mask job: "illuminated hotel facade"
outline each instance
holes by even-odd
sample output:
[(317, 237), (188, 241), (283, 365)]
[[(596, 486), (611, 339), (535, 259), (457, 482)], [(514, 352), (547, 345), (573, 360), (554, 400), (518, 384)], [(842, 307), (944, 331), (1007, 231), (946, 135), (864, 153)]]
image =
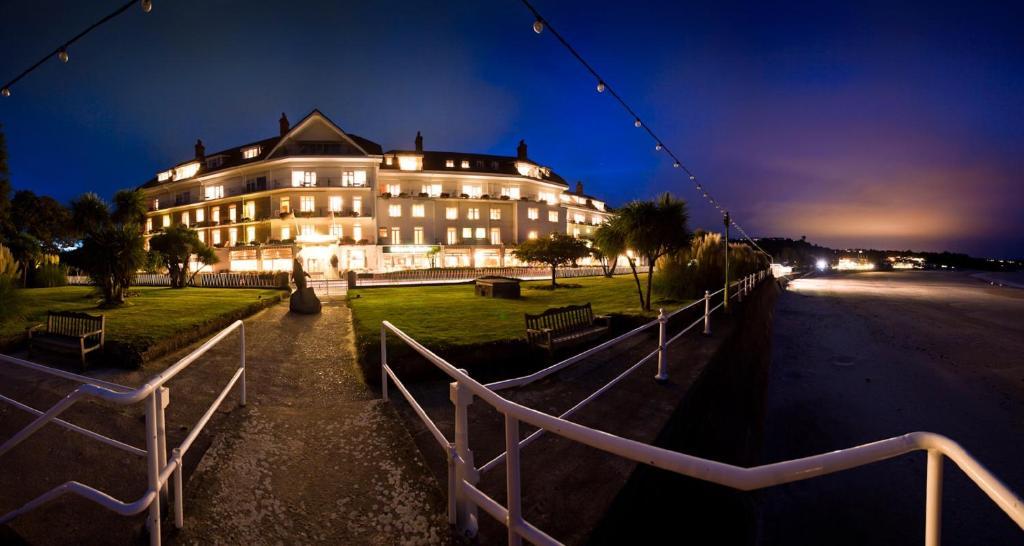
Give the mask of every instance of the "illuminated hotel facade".
[(521, 142), (514, 157), (452, 152), (423, 151), (423, 138), (417, 133), (414, 149), (383, 152), (379, 144), (344, 131), (317, 110), (292, 127), (282, 113), (278, 136), (208, 155), (200, 141), (196, 143), (194, 159), (179, 164), (141, 186), (149, 206), (145, 228), (147, 238), (172, 225), (185, 225), (196, 230), (204, 242), (214, 248), (220, 260), (211, 271), (291, 271), (293, 259), (299, 259), (308, 273), (321, 278), (339, 278), (347, 271), (382, 271), (435, 267), (495, 267), (520, 265), (510, 253), (519, 242), (559, 232), (585, 238), (610, 216), (604, 202), (583, 194), (581, 183), (572, 190), (555, 172), (527, 158), (526, 144)]

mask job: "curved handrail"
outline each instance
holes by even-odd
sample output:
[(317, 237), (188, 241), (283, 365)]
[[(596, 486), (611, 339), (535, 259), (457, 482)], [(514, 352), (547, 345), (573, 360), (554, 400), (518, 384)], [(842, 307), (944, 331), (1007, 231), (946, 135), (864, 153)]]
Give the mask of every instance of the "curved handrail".
[(467, 389), (501, 413), (575, 441), (634, 461), (706, 481), (746, 491), (803, 480), (873, 463), (917, 450), (938, 451), (952, 460), (1019, 526), (1024, 530), (1024, 502), (958, 444), (949, 438), (929, 432), (917, 432), (835, 451), (792, 460), (745, 468), (669, 450), (587, 427), (516, 403), (503, 397), (444, 360), (387, 321), (382, 322), (385, 327)]

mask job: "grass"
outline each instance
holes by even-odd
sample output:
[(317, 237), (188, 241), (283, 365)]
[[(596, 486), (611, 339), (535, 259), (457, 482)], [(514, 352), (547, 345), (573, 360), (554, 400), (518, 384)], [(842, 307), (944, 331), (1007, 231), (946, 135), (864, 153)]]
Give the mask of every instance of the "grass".
[(278, 290), (260, 289), (224, 289), (196, 288), (174, 289), (163, 287), (133, 287), (132, 291), (139, 294), (129, 298), (126, 305), (112, 309), (98, 309), (99, 298), (91, 287), (79, 286), (20, 290), (20, 318), (0, 324), (0, 339), (17, 336), (30, 326), (45, 321), (47, 311), (74, 311), (106, 315), (106, 340), (125, 343), (141, 351), (160, 341), (186, 334), (225, 315), (243, 312), (257, 303), (259, 298), (277, 298), (282, 292)]
[[(631, 274), (612, 278), (597, 277), (561, 280), (565, 284), (579, 287), (545, 290), (536, 288), (549, 286), (550, 281), (534, 281), (521, 283), (522, 298), (515, 300), (476, 297), (472, 284), (355, 289), (349, 292), (349, 303), (355, 316), (357, 332), (361, 339), (372, 339), (379, 334), (381, 320), (387, 320), (419, 341), (433, 347), (465, 345), (525, 338), (524, 313), (537, 314), (549, 308), (591, 302), (595, 314), (617, 314), (654, 317), (657, 312), (645, 313), (641, 311), (634, 281)], [(641, 282), (646, 282), (646, 276), (641, 276)]]

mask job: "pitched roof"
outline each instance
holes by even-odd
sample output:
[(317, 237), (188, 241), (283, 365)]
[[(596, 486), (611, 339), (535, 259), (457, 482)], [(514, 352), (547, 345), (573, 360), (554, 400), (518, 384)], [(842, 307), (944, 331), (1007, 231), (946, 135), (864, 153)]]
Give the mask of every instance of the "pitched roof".
[[(521, 176), (516, 164), (524, 161), (516, 157), (485, 154), (459, 152), (431, 151), (388, 150), (384, 155), (419, 155), (423, 157), (423, 170), (462, 173), (503, 174)], [(541, 177), (543, 181), (568, 187), (568, 183), (559, 175), (552, 170), (546, 168), (546, 175), (542, 172)], [(397, 164), (391, 165), (381, 164), (381, 170), (395, 170), (399, 168)], [(460, 163), (465, 160), (469, 162), (469, 168), (462, 168)], [(454, 160), (454, 167), (446, 167), (447, 160)], [(528, 158), (525, 162), (544, 168)]]

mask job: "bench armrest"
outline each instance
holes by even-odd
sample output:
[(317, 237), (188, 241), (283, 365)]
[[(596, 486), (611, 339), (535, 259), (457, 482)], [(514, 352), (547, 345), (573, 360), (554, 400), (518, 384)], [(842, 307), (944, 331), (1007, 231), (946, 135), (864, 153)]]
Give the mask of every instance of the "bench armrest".
[(26, 328), (26, 332), (29, 338), (33, 337), (32, 336), (32, 333), (42, 328), (46, 324), (40, 323), (32, 326), (28, 328)]
[(531, 328), (527, 328), (527, 332), (530, 333), (538, 333), (542, 334), (551, 332), (552, 330), (549, 328), (543, 328), (537, 329)]
[(603, 323), (607, 327), (611, 327), (611, 319), (612, 319), (611, 315), (595, 315), (594, 320), (595, 324), (599, 322)]

